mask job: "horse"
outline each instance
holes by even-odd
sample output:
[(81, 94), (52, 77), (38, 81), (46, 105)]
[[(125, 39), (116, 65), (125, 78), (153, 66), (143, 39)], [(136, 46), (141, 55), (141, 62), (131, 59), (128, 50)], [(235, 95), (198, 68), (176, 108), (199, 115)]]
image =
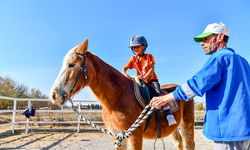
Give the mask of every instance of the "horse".
[[(83, 42), (69, 50), (67, 54), (65, 55), (62, 67), (51, 89), (50, 97), (51, 97), (53, 103), (59, 105), (63, 105), (73, 97), (78, 92), (85, 87), (88, 86), (92, 91), (102, 106), (102, 117), (106, 128), (114, 133), (118, 133), (129, 128), (141, 113), (143, 109), (137, 101), (134, 91), (134, 84), (132, 80), (126, 77), (120, 72), (88, 50), (88, 39), (85, 39)], [(169, 126), (163, 115), (161, 118), (161, 136), (165, 137), (172, 134), (175, 148), (180, 150), (184, 148), (193, 150), (195, 148), (194, 137), (194, 100), (188, 101), (178, 101), (179, 108), (177, 112), (173, 112), (173, 116), (175, 117), (177, 124)], [(124, 140), (122, 146), (117, 148), (122, 150), (127, 149), (127, 143), (130, 142), (131, 150), (142, 150), (143, 138), (152, 139), (157, 139), (157, 123), (156, 116), (152, 114), (152, 120), (146, 131), (145, 129), (144, 131), (145, 123), (141, 124), (132, 134), (128, 139)], [(169, 87), (171, 87), (170, 92), (174, 90), (173, 86), (163, 85), (167, 91)], [(181, 127), (180, 132), (178, 127)]]

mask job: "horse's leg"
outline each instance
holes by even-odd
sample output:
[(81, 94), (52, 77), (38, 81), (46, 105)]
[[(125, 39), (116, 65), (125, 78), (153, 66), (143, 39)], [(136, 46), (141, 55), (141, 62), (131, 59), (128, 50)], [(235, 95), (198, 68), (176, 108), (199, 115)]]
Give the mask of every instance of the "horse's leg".
[(182, 135), (184, 139), (185, 146), (187, 150), (193, 150), (195, 149), (194, 134), (194, 126), (195, 122), (194, 115), (194, 100), (190, 100), (190, 101), (185, 102), (185, 106), (184, 107), (182, 123), (181, 122), (182, 130)]
[[(112, 120), (112, 115), (109, 115), (111, 114), (107, 111), (105, 110), (107, 109), (103, 109), (102, 113), (102, 117), (106, 127), (108, 129), (112, 132), (114, 133), (118, 133), (122, 130), (118, 128), (114, 123), (114, 121), (109, 121)], [(126, 139), (125, 138), (122, 142), (122, 146), (114, 149), (118, 150), (126, 150), (127, 148), (127, 144), (128, 140)], [(115, 141), (115, 137), (112, 137), (113, 141)]]
[(143, 140), (142, 134), (142, 130), (140, 129), (138, 130), (137, 130), (133, 133), (129, 139), (130, 144), (131, 148), (131, 150), (142, 150)]
[(173, 139), (173, 143), (176, 149), (179, 150), (183, 150), (183, 143), (182, 138), (180, 134), (178, 127), (171, 135), (172, 139)]

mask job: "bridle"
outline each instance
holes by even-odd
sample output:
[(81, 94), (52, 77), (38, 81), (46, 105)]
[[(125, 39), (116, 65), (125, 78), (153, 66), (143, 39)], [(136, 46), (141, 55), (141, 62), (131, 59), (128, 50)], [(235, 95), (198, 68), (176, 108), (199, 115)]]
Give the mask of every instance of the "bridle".
[(86, 62), (86, 56), (87, 58), (86, 53), (82, 54), (81, 53), (77, 53), (75, 52), (76, 55), (79, 55), (83, 57), (83, 60), (78, 70), (77, 75), (74, 81), (69, 93), (71, 94), (73, 91), (77, 83), (80, 78), (81, 73), (83, 72), (84, 76), (84, 84), (83, 88), (86, 84), (87, 77)]

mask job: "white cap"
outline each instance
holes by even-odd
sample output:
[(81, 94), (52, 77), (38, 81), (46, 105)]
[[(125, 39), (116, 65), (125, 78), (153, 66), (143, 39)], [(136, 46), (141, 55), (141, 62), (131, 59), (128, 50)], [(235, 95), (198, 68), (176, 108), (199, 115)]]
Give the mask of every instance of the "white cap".
[(199, 35), (195, 36), (194, 39), (196, 42), (200, 42), (204, 39), (203, 38), (210, 36), (212, 34), (218, 34), (222, 33), (227, 36), (229, 36), (230, 35), (228, 27), (225, 26), (225, 23), (224, 25), (221, 21), (220, 23), (216, 23), (208, 24), (204, 31)]

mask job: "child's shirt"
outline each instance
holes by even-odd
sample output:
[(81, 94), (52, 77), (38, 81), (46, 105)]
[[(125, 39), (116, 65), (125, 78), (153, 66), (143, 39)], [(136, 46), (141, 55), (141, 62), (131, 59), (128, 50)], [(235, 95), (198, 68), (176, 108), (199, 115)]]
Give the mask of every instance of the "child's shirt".
[[(149, 54), (145, 54), (141, 57), (140, 57), (136, 55), (137, 56), (132, 56), (128, 62), (125, 66), (126, 67), (130, 69), (131, 69), (135, 68), (136, 70), (137, 76), (141, 75), (145, 75), (154, 65), (155, 63), (153, 55)], [(150, 76), (146, 80), (145, 78), (145, 82), (147, 82), (147, 83), (151, 81), (152, 80), (158, 80), (157, 76), (154, 70), (153, 71)]]

